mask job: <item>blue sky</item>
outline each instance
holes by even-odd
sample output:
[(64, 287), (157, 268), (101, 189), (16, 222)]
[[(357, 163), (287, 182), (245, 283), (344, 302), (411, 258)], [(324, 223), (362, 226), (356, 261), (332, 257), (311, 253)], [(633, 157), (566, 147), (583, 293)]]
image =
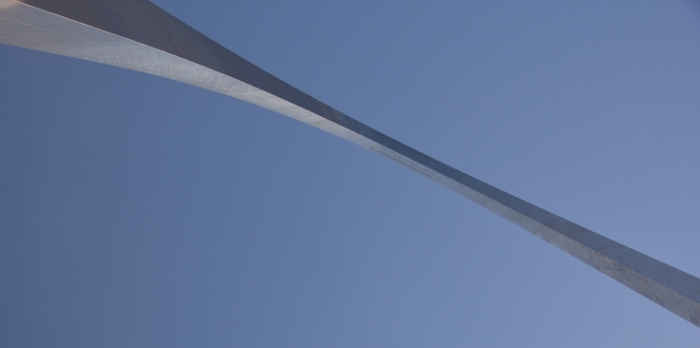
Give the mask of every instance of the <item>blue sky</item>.
[[(211, 92), (130, 71), (0, 45), (0, 102), (0, 278), (0, 345), (8, 347), (494, 347), (696, 347), (700, 333), (696, 327), (515, 226), (393, 162), (283, 116)], [(247, 59), (324, 102), (440, 160), (544, 208), (692, 274), (700, 275), (698, 226), (700, 99), (700, 6), (694, 1), (384, 1), (262, 1), (246, 2), (202, 1), (156, 1), (160, 6)]]

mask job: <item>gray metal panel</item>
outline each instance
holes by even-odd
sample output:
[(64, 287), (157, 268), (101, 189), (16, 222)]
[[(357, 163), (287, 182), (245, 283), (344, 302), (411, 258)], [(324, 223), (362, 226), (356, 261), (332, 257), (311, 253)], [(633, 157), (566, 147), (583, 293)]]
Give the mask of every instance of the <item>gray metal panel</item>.
[(696, 325), (700, 327), (700, 279), (679, 270), (584, 228), (485, 183), (403, 144), (349, 117), (280, 80), (211, 40), (146, 0), (103, 1), (97, 0), (0, 0), (0, 43), (24, 47), (126, 68), (172, 79), (238, 98), (283, 114), (333, 134), (392, 159), (475, 202), (529, 231)]

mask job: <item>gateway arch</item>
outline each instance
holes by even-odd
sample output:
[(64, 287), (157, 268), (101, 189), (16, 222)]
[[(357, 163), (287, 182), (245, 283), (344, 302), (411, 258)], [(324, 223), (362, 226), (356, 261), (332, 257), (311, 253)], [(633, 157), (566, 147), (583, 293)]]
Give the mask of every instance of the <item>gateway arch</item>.
[(404, 144), (338, 111), (275, 77), (208, 38), (147, 0), (0, 0), (0, 43), (87, 60), (156, 75), (221, 93), (277, 112), (330, 133), (395, 161), (417, 172), (512, 222), (621, 283), (695, 325), (700, 327), (700, 279), (598, 234), (479, 180)]

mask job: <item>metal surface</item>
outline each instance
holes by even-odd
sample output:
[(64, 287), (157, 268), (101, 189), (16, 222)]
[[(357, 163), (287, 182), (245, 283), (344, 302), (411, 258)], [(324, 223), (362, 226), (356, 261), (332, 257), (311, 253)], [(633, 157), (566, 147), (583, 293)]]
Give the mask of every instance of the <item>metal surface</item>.
[(93, 61), (152, 74), (204, 88), (246, 101), (283, 114), (328, 132), (394, 160), (492, 211), (527, 230), (696, 325), (700, 327), (700, 279), (602, 236), (487, 184), (405, 145), (355, 120), (302, 92), (229, 51), (146, 0), (105, 1), (101, 0), (0, 0), (0, 43), (28, 48)]

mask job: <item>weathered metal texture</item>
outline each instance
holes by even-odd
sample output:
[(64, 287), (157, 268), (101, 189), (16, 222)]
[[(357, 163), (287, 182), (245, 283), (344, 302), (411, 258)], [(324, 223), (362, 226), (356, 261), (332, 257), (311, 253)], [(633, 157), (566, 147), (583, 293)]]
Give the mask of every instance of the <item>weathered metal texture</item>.
[(283, 114), (333, 134), (392, 159), (475, 202), (520, 226), (696, 325), (700, 327), (700, 279), (602, 236), (487, 184), (399, 142), (349, 117), (293, 87), (231, 52), (146, 0), (0, 0), (0, 43), (24, 47), (102, 63), (152, 74), (208, 89), (246, 101)]

